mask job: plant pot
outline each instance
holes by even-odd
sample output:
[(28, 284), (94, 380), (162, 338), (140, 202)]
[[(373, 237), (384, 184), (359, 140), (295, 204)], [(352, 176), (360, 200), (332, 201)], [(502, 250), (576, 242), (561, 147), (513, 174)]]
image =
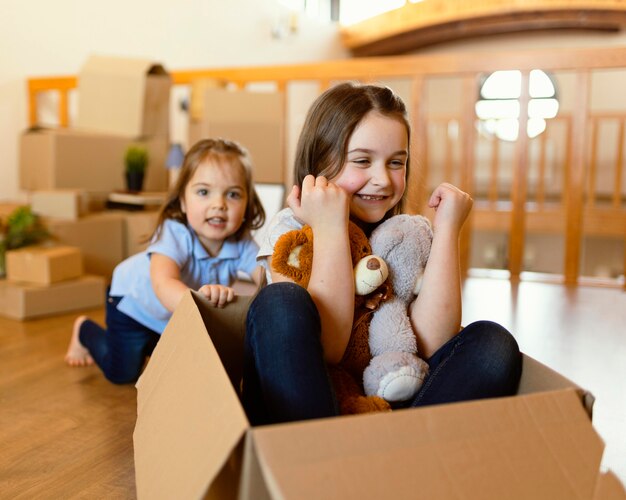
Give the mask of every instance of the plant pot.
[(127, 172), (126, 175), (127, 190), (132, 193), (134, 193), (142, 191), (143, 184), (144, 178), (144, 172), (137, 172), (133, 171), (131, 172)]

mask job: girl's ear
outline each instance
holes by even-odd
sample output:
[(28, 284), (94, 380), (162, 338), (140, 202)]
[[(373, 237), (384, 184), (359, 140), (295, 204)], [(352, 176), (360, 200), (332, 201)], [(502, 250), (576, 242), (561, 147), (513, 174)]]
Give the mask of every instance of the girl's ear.
[(183, 214), (186, 214), (186, 208), (185, 201), (183, 197), (181, 197), (180, 200), (180, 204), (181, 210)]

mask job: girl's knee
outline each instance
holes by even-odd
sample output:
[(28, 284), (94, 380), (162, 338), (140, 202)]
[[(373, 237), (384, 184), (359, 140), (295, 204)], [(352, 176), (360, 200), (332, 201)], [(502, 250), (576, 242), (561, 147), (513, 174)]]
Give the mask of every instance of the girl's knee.
[(290, 337), (308, 334), (310, 332), (319, 332), (320, 322), (318, 311), (311, 297), (305, 288), (290, 282), (281, 282), (269, 285), (262, 289), (252, 303), (248, 312), (246, 337), (250, 340), (252, 337), (256, 340), (263, 337), (268, 337), (279, 342), (286, 336)]
[(471, 342), (475, 342), (482, 356), (486, 359), (494, 360), (489, 365), (497, 366), (506, 371), (516, 372), (521, 371), (521, 360), (522, 358), (518, 343), (512, 334), (505, 328), (499, 324), (491, 321), (478, 321), (469, 325), (465, 328), (465, 332)]

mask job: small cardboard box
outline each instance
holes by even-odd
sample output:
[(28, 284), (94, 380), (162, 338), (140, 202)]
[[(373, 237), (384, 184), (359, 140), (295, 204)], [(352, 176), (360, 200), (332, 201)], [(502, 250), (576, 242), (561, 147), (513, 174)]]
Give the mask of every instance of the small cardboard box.
[(593, 396), (575, 387), (573, 383), (526, 355), (519, 396), (484, 400), (383, 413), (341, 417), (252, 428), (241, 405), (237, 389), (241, 374), (241, 351), (246, 312), (252, 297), (240, 297), (224, 309), (211, 308), (199, 294), (189, 291), (178, 306), (138, 383), (138, 415), (134, 435), (136, 486), (139, 499), (177, 498), (254, 499), (415, 499), (541, 499), (626, 497), (618, 480), (612, 474), (598, 472), (604, 445), (593, 429), (589, 416)]
[(237, 141), (247, 148), (251, 154), (254, 166), (254, 182), (280, 184), (284, 183), (284, 99), (282, 93), (274, 93), (239, 91), (232, 91), (208, 86), (204, 91), (202, 102), (203, 110), (202, 120), (191, 120), (189, 126), (189, 144), (193, 145), (200, 139), (221, 137)]
[(165, 137), (155, 137), (144, 140), (134, 140), (118, 135), (111, 135), (92, 133), (70, 129), (48, 129), (36, 128), (25, 131), (20, 137), (20, 188), (26, 190), (79, 189), (100, 192), (126, 189), (124, 158), (128, 146), (137, 143), (144, 144), (148, 149), (149, 161), (143, 186), (145, 190), (156, 191), (167, 190), (168, 174), (164, 165), (169, 145)]
[(75, 220), (89, 213), (103, 211), (105, 208), (109, 192), (98, 192), (75, 189), (60, 189), (56, 190), (41, 190), (30, 192), (30, 203), (32, 211), (36, 214), (45, 217), (51, 217), (64, 219)]
[(79, 277), (83, 274), (83, 266), (81, 250), (76, 247), (60, 245), (56, 246), (31, 246), (6, 252), (6, 276), (9, 281), (40, 285), (47, 285)]
[(46, 218), (42, 220), (48, 230), (58, 243), (78, 247), (82, 251), (85, 273), (101, 275), (109, 280), (115, 266), (125, 258), (124, 225), (124, 215), (116, 211), (111, 212), (107, 211), (88, 215), (74, 221), (69, 220)]
[(128, 137), (169, 136), (169, 99), (171, 84), (171, 77), (161, 65), (149, 60), (96, 56), (91, 56), (85, 63), (78, 74), (78, 113), (76, 127), (88, 130), (122, 135)]
[(15, 319), (22, 320), (100, 307), (104, 304), (105, 296), (105, 278), (98, 276), (85, 275), (79, 278), (46, 286), (10, 282), (6, 280), (0, 280), (0, 315)]

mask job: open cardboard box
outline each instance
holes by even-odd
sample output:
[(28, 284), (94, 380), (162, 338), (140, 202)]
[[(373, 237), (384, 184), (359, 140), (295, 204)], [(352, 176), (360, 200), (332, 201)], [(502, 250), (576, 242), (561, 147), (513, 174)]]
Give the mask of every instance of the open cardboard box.
[(76, 126), (88, 130), (122, 135), (128, 137), (165, 136), (169, 135), (169, 102), (171, 83), (171, 77), (161, 64), (145, 59), (124, 58), (95, 55), (91, 55), (80, 70), (78, 78), (78, 93), (79, 97), (78, 114)]
[(189, 292), (178, 306), (137, 385), (138, 393), (138, 415), (134, 435), (136, 483), (138, 499), (172, 498), (261, 499), (415, 499), (573, 499), (626, 498), (622, 485), (612, 473), (599, 471), (604, 446), (589, 420), (594, 397), (557, 373), (526, 355), (519, 394), (513, 397), (434, 406), (423, 408), (258, 427), (251, 427), (238, 398), (245, 316), (252, 297), (242, 296), (224, 309), (213, 308), (197, 293)]

